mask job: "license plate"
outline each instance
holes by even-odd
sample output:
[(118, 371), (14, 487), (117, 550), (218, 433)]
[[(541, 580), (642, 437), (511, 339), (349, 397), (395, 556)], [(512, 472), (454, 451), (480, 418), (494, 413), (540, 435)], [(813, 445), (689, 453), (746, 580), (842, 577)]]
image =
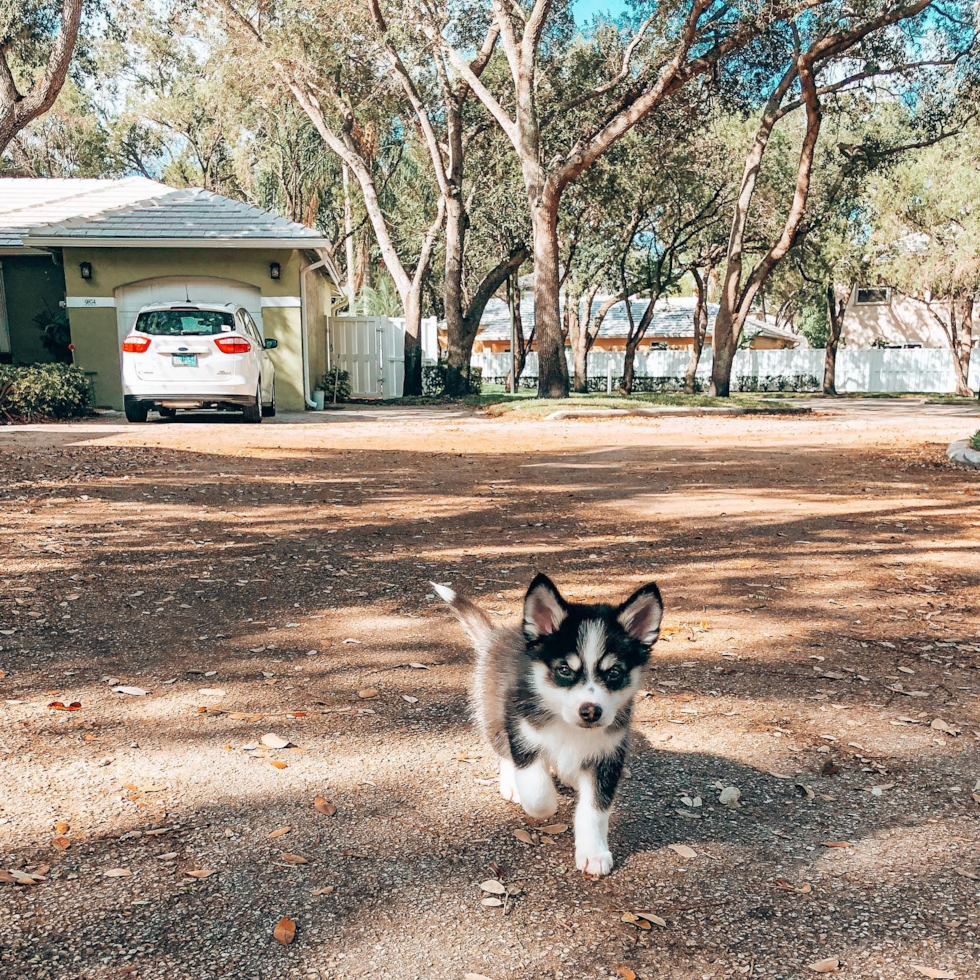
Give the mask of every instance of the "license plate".
[(197, 354), (173, 354), (172, 357), (174, 366), (197, 366)]

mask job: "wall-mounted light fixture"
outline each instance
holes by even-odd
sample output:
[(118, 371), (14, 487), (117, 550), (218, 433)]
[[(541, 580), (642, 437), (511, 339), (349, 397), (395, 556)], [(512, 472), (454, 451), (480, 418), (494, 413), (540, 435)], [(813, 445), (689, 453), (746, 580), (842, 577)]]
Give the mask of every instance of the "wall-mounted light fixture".
[(83, 280), (91, 280), (92, 278), (93, 272), (91, 263), (87, 262), (82, 262), (79, 267), (80, 275)]
[(281, 277), (281, 267), (280, 263), (276, 262), (272, 262), (270, 265), (270, 275), (271, 279), (275, 280), (279, 280)]

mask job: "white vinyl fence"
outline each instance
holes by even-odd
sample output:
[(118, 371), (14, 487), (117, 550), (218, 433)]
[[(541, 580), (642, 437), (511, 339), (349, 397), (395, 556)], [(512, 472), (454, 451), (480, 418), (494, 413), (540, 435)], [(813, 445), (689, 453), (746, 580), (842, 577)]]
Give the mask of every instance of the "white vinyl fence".
[[(842, 349), (838, 350), (836, 366), (836, 385), (839, 392), (878, 392), (883, 393), (924, 392), (947, 393), (956, 391), (953, 353), (947, 349)], [(817, 378), (817, 386), (822, 385), (825, 351), (821, 349), (749, 350), (737, 352), (732, 374), (733, 387), (739, 378), (756, 378), (761, 382), (783, 377), (790, 386), (801, 377)], [(683, 379), (689, 359), (689, 352), (673, 350), (637, 351), (635, 362), (635, 376)], [(594, 351), (588, 355), (588, 376), (594, 379), (607, 379), (611, 375), (614, 381), (622, 375), (624, 352)], [(472, 364), (482, 367), (484, 380), (506, 377), (511, 367), (510, 353), (474, 353)], [(974, 390), (980, 389), (980, 349), (974, 349), (970, 369), (970, 383)], [(712, 350), (704, 349), (696, 375), (705, 381), (711, 376)], [(537, 354), (530, 351), (522, 377), (534, 377), (537, 373)], [(571, 351), (566, 351), (570, 374), (572, 370)]]

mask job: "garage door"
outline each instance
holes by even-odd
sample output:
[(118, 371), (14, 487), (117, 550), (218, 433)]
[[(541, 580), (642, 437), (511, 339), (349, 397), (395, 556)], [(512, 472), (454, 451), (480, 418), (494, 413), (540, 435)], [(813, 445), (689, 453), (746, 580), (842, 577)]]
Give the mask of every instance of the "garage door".
[(115, 292), (115, 301), (120, 344), (132, 328), (138, 313), (142, 307), (150, 304), (174, 302), (228, 303), (240, 305), (249, 311), (261, 331), (262, 325), (261, 293), (257, 287), (232, 280), (207, 277), (162, 277), (141, 281), (120, 287)]

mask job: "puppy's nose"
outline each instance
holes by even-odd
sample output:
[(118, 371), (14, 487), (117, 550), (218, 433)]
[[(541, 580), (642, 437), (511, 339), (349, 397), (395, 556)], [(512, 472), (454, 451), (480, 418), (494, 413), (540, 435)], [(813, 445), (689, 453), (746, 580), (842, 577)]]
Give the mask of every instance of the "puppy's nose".
[(601, 717), (602, 713), (602, 709), (600, 705), (593, 703), (582, 703), (579, 709), (579, 714), (583, 721), (590, 723), (596, 723)]

